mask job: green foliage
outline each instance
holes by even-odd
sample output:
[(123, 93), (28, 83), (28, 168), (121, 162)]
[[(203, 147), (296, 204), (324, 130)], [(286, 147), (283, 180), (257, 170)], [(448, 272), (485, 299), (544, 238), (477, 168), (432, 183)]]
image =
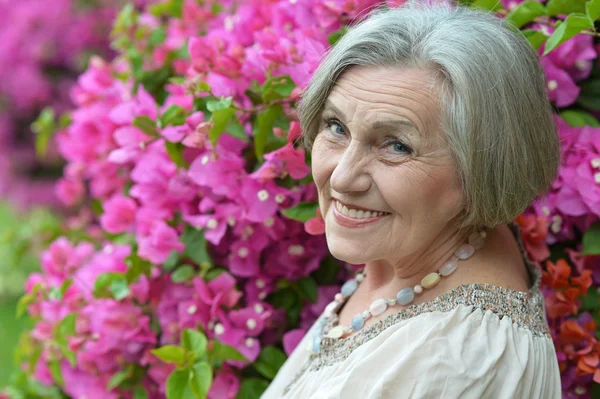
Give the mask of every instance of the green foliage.
[(254, 367), (264, 376), (269, 379), (273, 379), (277, 373), (279, 369), (283, 364), (287, 357), (281, 350), (273, 346), (266, 346), (262, 348), (260, 355), (254, 363)]
[(584, 13), (586, 6), (586, 0), (549, 0), (546, 7), (548, 12), (548, 15), (551, 16), (563, 15), (575, 13)]
[(187, 162), (184, 158), (183, 153), (185, 149), (184, 145), (180, 143), (173, 143), (165, 140), (165, 145), (167, 153), (172, 161), (178, 166), (186, 169), (189, 168), (189, 164)]
[(585, 233), (583, 237), (583, 242), (582, 255), (600, 255), (600, 223), (594, 223)]
[(529, 0), (522, 3), (513, 10), (506, 16), (505, 20), (510, 22), (518, 28), (520, 28), (529, 23), (533, 21), (535, 18), (546, 15), (547, 13), (546, 9), (543, 4), (533, 0)]
[(560, 116), (572, 127), (583, 127), (585, 126), (600, 127), (600, 123), (593, 115), (586, 112), (582, 110), (565, 110), (560, 112)]
[(318, 207), (318, 202), (304, 202), (306, 203), (301, 203), (291, 208), (286, 209), (281, 212), (288, 218), (299, 221), (303, 223), (316, 216), (316, 211)]
[(593, 23), (585, 14), (575, 13), (567, 16), (564, 22), (560, 23), (554, 32), (546, 42), (544, 54), (545, 55), (561, 44), (583, 31), (583, 30), (594, 27)]
[(255, 399), (260, 397), (266, 390), (269, 384), (268, 381), (261, 378), (247, 378), (243, 380), (237, 395), (235, 399)]
[(7, 202), (0, 202), (0, 299), (12, 298), (22, 294), (25, 280), (30, 273), (39, 270), (39, 252), (62, 233), (59, 217), (49, 209), (35, 208), (27, 212), (20, 212)]
[(51, 108), (45, 108), (39, 115), (35, 122), (31, 126), (32, 131), (36, 134), (35, 144), (36, 154), (39, 158), (45, 157), (49, 143), (56, 132), (58, 128), (54, 112)]

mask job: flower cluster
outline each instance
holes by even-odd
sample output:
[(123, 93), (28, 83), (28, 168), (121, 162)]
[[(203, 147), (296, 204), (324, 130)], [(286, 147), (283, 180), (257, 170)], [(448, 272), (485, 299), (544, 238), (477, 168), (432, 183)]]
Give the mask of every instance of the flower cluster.
[[(56, 133), (56, 145), (67, 164), (55, 190), (59, 198), (78, 212), (67, 223), (70, 233), (54, 242), (42, 255), (42, 272), (30, 275), (21, 305), (38, 321), (21, 348), (26, 384), (11, 389), (47, 391), (51, 386), (71, 397), (104, 398), (186, 396), (221, 398), (258, 396), (339, 287), (347, 269), (328, 255), (306, 152), (298, 145), (301, 132), (295, 109), (300, 94), (325, 51), (353, 23), (375, 6), (396, 7), (404, 1), (346, 0), (278, 0), (220, 1), (170, 0), (138, 8), (127, 5), (115, 20), (112, 46), (121, 54), (110, 63), (95, 56), (70, 93), (76, 107), (70, 114), (70, 123)], [(588, 395), (592, 379), (598, 380), (598, 347), (594, 334), (599, 305), (590, 303), (592, 288), (600, 283), (593, 256), (583, 255), (578, 246), (585, 231), (584, 244), (592, 242), (600, 203), (595, 193), (598, 144), (594, 140), (594, 125), (600, 125), (591, 113), (573, 109), (556, 117), (564, 145), (563, 168), (549, 195), (519, 218), (529, 255), (542, 266), (550, 320), (565, 381), (565, 395)], [(545, 3), (509, 2), (495, 11), (524, 28), (531, 43), (538, 48), (548, 79), (548, 92), (556, 107), (567, 107), (583, 96), (578, 87), (588, 81), (597, 56), (591, 35), (554, 36), (557, 15), (571, 14), (572, 10), (547, 11)], [(554, 253), (559, 243), (571, 249), (558, 259)]]

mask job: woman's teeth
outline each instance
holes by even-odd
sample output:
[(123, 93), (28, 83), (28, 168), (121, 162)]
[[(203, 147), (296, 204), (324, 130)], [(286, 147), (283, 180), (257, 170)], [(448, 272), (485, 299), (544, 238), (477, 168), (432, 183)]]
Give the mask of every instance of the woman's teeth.
[(381, 216), (386, 214), (386, 212), (382, 212), (368, 211), (361, 210), (349, 209), (344, 205), (337, 201), (334, 201), (337, 209), (343, 214), (350, 217), (358, 219), (366, 219)]

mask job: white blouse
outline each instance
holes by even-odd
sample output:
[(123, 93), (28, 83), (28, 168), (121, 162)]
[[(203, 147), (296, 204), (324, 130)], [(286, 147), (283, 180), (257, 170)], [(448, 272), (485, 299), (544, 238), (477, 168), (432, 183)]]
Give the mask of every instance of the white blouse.
[[(337, 314), (320, 317), (290, 356), (261, 398), (310, 399), (341, 398), (345, 399), (406, 398), (462, 398), (505, 398), (550, 399), (561, 398), (561, 384), (557, 358), (546, 320), (544, 299), (540, 291), (541, 271), (527, 256), (520, 238), (520, 227), (512, 222), (511, 227), (532, 277), (533, 284), (528, 293), (487, 284), (464, 284), (443, 294), (428, 302), (412, 305), (360, 330), (347, 338), (335, 340), (324, 336), (337, 322)], [(323, 332), (314, 339), (313, 334), (321, 319), (325, 319)]]

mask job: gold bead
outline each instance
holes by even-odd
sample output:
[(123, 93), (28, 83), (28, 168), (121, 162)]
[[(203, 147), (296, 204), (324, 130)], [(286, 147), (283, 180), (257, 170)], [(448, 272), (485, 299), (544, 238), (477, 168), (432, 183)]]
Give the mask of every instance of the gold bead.
[(434, 287), (439, 283), (441, 279), (439, 274), (434, 272), (429, 274), (423, 278), (421, 282), (421, 286), (428, 289)]

